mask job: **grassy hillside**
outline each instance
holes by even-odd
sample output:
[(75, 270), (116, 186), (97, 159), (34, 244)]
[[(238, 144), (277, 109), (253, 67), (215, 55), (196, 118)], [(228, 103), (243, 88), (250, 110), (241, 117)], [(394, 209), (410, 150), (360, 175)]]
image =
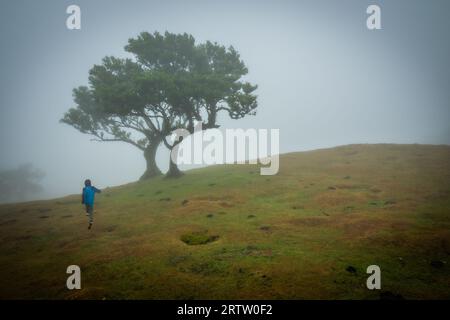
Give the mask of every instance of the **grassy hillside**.
[[(305, 299), (374, 299), (399, 296), (408, 299), (450, 298), (450, 147), (419, 145), (352, 145), (328, 149), (282, 155), (280, 162), (280, 173), (275, 176), (261, 176), (257, 167), (251, 165), (217, 166), (189, 171), (183, 178), (173, 180), (159, 179), (106, 189), (97, 198), (93, 230), (87, 230), (87, 220), (78, 195), (52, 200), (0, 206), (0, 298), (25, 298), (104, 299), (120, 298), (179, 299), (242, 298)], [(82, 290), (68, 291), (65, 286), (67, 265), (78, 264), (82, 271)], [(379, 265), (382, 273), (382, 291), (371, 291), (366, 288), (366, 267), (373, 264)]]

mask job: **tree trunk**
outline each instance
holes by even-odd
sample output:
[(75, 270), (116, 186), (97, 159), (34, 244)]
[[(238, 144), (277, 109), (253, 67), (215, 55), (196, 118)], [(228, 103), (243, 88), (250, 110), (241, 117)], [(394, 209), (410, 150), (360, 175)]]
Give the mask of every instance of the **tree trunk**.
[(179, 169), (176, 163), (173, 162), (171, 158), (170, 157), (169, 169), (167, 173), (166, 172), (166, 177), (169, 178), (176, 178), (182, 176), (183, 174)]
[(151, 144), (146, 148), (144, 152), (144, 156), (146, 161), (146, 170), (142, 176), (141, 175), (140, 180), (144, 180), (152, 178), (158, 176), (162, 174), (158, 167), (157, 168), (156, 159), (156, 152), (158, 147), (160, 143), (160, 141), (155, 143)]
[(168, 178), (176, 178), (182, 176), (183, 174), (179, 169), (177, 163), (172, 161), (172, 156), (171, 156), (174, 151), (175, 146), (181, 143), (182, 139), (181, 137), (178, 141), (178, 142), (175, 143), (170, 151), (169, 162), (169, 169), (165, 176)]

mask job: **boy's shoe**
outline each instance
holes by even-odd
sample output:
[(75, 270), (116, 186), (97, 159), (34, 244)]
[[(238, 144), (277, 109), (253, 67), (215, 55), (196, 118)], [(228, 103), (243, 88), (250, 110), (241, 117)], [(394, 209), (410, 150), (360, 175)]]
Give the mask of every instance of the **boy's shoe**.
[(91, 229), (92, 225), (92, 223), (89, 223), (88, 229)]

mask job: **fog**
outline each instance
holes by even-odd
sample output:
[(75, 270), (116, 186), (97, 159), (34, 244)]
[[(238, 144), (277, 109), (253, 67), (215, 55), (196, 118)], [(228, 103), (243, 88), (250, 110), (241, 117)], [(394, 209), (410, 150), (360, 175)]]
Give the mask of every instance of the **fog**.
[[(106, 55), (127, 56), (123, 48), (129, 39), (144, 31), (191, 33), (199, 43), (210, 40), (226, 46), (233, 45), (249, 68), (248, 81), (259, 85), (257, 92), (259, 105), (257, 115), (234, 121), (222, 115), (219, 122), (223, 128), (280, 128), (280, 153), (321, 148), (354, 143), (403, 143), (450, 144), (450, 46), (448, 32), (450, 28), (450, 1), (383, 1), (379, 0), (311, 1), (210, 0), (168, 1), (67, 1), (2, 1), (0, 5), (0, 111), (0, 169), (12, 169), (23, 163), (29, 163), (46, 173), (41, 183), (45, 191), (35, 197), (48, 198), (80, 192), (84, 179), (89, 178), (100, 188), (136, 181), (145, 169), (145, 161), (140, 150), (121, 142), (93, 142), (90, 137), (59, 121), (65, 112), (74, 105), (71, 92), (74, 87), (88, 84), (88, 70)], [(81, 7), (81, 30), (67, 30), (66, 25), (66, 7), (75, 3)], [(378, 4), (381, 8), (382, 30), (368, 30), (366, 26), (368, 4)], [(168, 153), (162, 144), (157, 157), (160, 169), (168, 169)]]

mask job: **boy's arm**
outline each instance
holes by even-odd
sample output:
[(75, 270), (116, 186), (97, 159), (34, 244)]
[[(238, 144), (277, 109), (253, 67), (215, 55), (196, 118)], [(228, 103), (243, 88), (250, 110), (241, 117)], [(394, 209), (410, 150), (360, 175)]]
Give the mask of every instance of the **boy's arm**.
[(97, 187), (93, 187), (94, 191), (97, 193), (101, 193), (101, 190), (96, 188)]
[(82, 195), (81, 193), (82, 199), (82, 204), (84, 204), (84, 194), (85, 188), (82, 189)]

